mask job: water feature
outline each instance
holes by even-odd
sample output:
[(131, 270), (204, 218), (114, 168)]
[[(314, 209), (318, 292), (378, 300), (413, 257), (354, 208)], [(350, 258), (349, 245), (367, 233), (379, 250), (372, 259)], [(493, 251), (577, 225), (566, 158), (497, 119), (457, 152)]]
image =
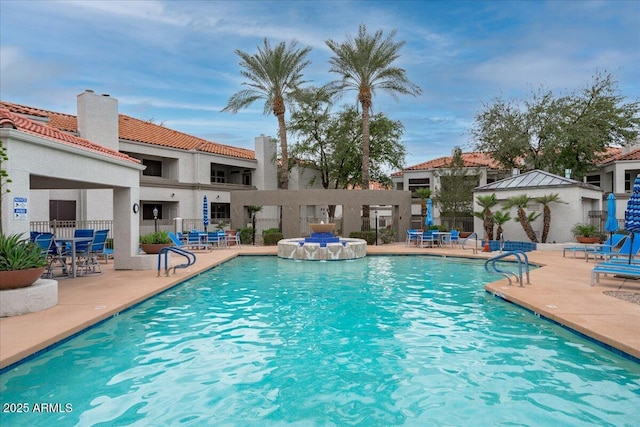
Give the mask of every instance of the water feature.
[(301, 260), (344, 260), (361, 258), (366, 256), (366, 241), (362, 239), (352, 238), (342, 238), (334, 235), (335, 223), (324, 223), (309, 224), (312, 231), (311, 236), (303, 238), (282, 239), (278, 243), (278, 256), (282, 258)]

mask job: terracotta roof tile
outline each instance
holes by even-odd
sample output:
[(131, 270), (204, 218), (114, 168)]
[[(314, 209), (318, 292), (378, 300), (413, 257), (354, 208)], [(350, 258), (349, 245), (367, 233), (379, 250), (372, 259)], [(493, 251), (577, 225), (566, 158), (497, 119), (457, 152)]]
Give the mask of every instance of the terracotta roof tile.
[[(226, 145), (213, 142), (132, 117), (119, 113), (119, 139), (178, 149), (199, 151), (231, 157), (255, 160), (255, 151)], [(18, 114), (30, 115), (36, 117), (48, 118), (48, 125), (66, 132), (78, 133), (77, 116), (38, 109), (26, 106), (0, 101), (0, 106)]]
[(3, 127), (12, 127), (23, 132), (52, 140), (56, 142), (90, 151), (121, 160), (136, 163), (140, 163), (140, 161), (125, 154), (104, 147), (60, 130), (54, 127), (32, 120), (20, 115), (13, 113), (7, 109), (0, 106), (0, 122)]
[[(465, 167), (487, 167), (493, 169), (499, 169), (499, 164), (492, 158), (488, 154), (480, 152), (468, 152), (466, 153), (462, 153), (462, 159)], [(407, 167), (402, 171), (394, 172), (391, 176), (403, 176), (404, 171), (421, 170), (427, 170), (431, 169), (444, 168), (448, 166), (454, 157), (451, 156), (444, 156), (415, 165)]]

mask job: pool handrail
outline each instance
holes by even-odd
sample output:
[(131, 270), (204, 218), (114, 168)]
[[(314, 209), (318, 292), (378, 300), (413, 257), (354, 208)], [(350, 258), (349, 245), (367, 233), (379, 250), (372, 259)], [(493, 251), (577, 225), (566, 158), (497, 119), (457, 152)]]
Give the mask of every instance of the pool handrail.
[(474, 248), (472, 248), (474, 254), (478, 253), (478, 246), (477, 248), (478, 242), (478, 236), (476, 232), (472, 232), (471, 234), (461, 241), (461, 247), (464, 251), (465, 249), (465, 244), (469, 239), (474, 238)]
[[(491, 272), (488, 267), (490, 263), (494, 272), (504, 275), (509, 281), (509, 286), (511, 283), (510, 274), (515, 276), (521, 287), (523, 286), (523, 263), (524, 265), (526, 274), (527, 284), (530, 284), (529, 271), (529, 266), (528, 257), (524, 251), (518, 250), (512, 250), (514, 251), (504, 252), (485, 261), (485, 269), (487, 272)], [(518, 275), (514, 272), (500, 269), (495, 265), (497, 261), (512, 255), (515, 257), (518, 263)]]
[[(161, 262), (163, 254), (164, 256), (164, 264), (165, 276), (169, 276), (169, 271), (173, 268), (173, 272), (175, 275), (176, 269), (181, 268), (186, 268), (196, 263), (196, 255), (189, 251), (173, 246), (169, 247), (165, 247), (160, 249), (158, 253), (158, 277), (160, 277), (161, 271)], [(177, 265), (173, 267), (168, 267), (168, 254), (170, 251), (183, 256), (188, 259), (186, 263)]]

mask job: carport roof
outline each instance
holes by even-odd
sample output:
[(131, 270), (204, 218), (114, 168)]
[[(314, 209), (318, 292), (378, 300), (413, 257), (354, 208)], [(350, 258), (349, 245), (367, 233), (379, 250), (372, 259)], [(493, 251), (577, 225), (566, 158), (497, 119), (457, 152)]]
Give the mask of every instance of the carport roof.
[(574, 180), (556, 175), (540, 170), (536, 170), (517, 175), (487, 184), (482, 186), (476, 187), (475, 191), (492, 190), (505, 190), (529, 188), (568, 186), (579, 186), (597, 189), (597, 187)]

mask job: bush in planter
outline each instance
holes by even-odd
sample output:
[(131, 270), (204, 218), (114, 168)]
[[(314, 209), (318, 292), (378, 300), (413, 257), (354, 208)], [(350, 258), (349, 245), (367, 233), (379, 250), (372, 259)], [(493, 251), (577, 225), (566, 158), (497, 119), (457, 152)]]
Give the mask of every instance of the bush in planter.
[(594, 225), (590, 224), (576, 224), (572, 229), (572, 233), (576, 236), (591, 237), (595, 237), (598, 232), (598, 228)]
[(160, 231), (140, 236), (139, 240), (141, 244), (168, 244), (173, 243), (168, 235), (168, 231), (164, 231)]
[(22, 238), (20, 234), (15, 234), (7, 236), (0, 234), (0, 271), (12, 271), (43, 267), (47, 266), (47, 261), (46, 256), (38, 245), (25, 238)]
[(240, 239), (242, 244), (248, 244), (252, 243), (252, 235), (253, 229), (250, 227), (246, 227), (244, 228), (238, 228), (237, 231), (240, 235)]

